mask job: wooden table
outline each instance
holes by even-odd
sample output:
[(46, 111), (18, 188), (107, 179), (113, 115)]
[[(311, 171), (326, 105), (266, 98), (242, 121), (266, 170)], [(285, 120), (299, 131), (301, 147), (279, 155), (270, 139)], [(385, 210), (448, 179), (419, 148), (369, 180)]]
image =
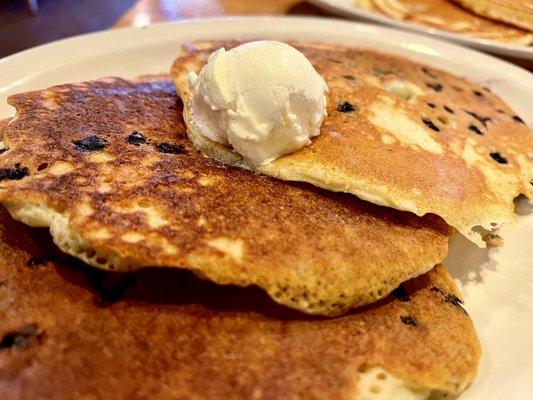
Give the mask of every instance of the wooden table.
[(177, 20), (191, 18), (208, 17), (230, 15), (264, 15), (289, 14), (326, 15), (322, 11), (304, 1), (298, 0), (138, 0), (116, 23), (113, 27), (142, 26), (157, 22)]

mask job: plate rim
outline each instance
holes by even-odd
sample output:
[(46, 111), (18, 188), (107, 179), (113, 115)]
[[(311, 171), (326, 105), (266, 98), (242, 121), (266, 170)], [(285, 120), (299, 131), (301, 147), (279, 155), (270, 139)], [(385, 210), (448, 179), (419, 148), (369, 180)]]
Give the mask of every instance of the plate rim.
[(493, 40), (471, 37), (448, 31), (436, 28), (427, 27), (398, 20), (393, 19), (360, 9), (356, 5), (352, 6), (336, 2), (336, 0), (307, 0), (312, 4), (322, 9), (345, 17), (362, 19), (371, 22), (422, 34), (433, 38), (450, 41), (460, 45), (471, 47), (481, 50), (504, 56), (514, 57), (525, 60), (533, 60), (533, 46), (521, 46), (510, 44), (506, 44)]
[[(68, 37), (36, 46), (0, 59), (0, 69), (11, 68), (18, 64), (26, 58), (38, 55), (42, 52), (54, 51), (57, 55), (58, 50), (77, 42), (81, 43), (87, 41), (103, 41), (109, 47), (113, 47), (112, 41), (107, 39), (112, 36), (116, 39), (124, 39), (129, 35), (145, 31), (147, 32), (168, 29), (174, 26), (211, 24), (226, 24), (230, 22), (267, 22), (272, 21), (285, 24), (296, 23), (309, 23), (325, 25), (340, 25), (362, 31), (378, 31), (394, 34), (404, 38), (430, 45), (437, 45), (441, 54), (450, 51), (462, 52), (466, 55), (471, 55), (488, 62), (494, 63), (508, 70), (521, 75), (533, 83), (533, 75), (527, 69), (508, 61), (487, 53), (436, 37), (424, 35), (418, 32), (408, 31), (389, 25), (385, 26), (362, 21), (357, 21), (327, 17), (301, 16), (225, 16), (221, 17), (212, 17), (188, 19), (161, 22), (144, 26), (135, 26), (102, 30)], [(2, 95), (3, 80), (0, 75), (0, 99)], [(321, 2), (324, 0), (309, 0)], [(100, 53), (100, 50), (92, 53)], [(149, 34), (144, 36), (148, 38)]]

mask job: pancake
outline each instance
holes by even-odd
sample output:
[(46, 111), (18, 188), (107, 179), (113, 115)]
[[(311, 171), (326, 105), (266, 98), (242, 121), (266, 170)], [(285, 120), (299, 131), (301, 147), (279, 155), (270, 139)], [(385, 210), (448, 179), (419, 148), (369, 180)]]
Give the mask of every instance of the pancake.
[(515, 0), (455, 0), (461, 5), (475, 13), (489, 18), (507, 23), (527, 30), (533, 32), (533, 1)]
[(428, 271), (446, 257), (451, 229), (437, 216), (419, 218), (409, 213), (397, 212), (361, 201), (352, 196), (332, 193), (303, 184), (292, 184), (234, 168), (227, 168), (205, 157), (189, 143), (181, 116), (182, 110), (170, 79), (130, 83), (119, 78), (55, 87), (46, 90), (11, 96), (8, 102), (17, 109), (17, 115), (4, 130), (4, 141), (9, 149), (0, 156), (0, 200), (17, 219), (36, 227), (49, 227), (55, 242), (62, 250), (96, 267), (113, 270), (130, 270), (146, 266), (184, 268), (220, 284), (258, 285), (278, 302), (314, 314), (335, 315), (382, 298), (404, 281)]
[(6, 127), (7, 127), (9, 120), (10, 119), (2, 119), (4, 120), (0, 120), (0, 155), (4, 152), (6, 151), (6, 147), (3, 141), (3, 132)]
[(334, 319), (311, 317), (277, 305), (257, 289), (220, 286), (196, 278), (189, 272), (167, 269), (147, 269), (131, 273), (113, 273), (87, 267), (55, 250), (46, 232), (30, 229), (15, 221), (0, 206), (0, 366), (0, 396), (3, 400), (122, 399), (327, 399), (376, 400), (390, 397), (392, 392), (402, 399), (424, 400), (430, 391), (458, 392), (474, 378), (480, 355), (480, 347), (471, 321), (462, 308), (457, 290), (447, 273), (440, 265), (427, 274), (406, 283), (390, 297), (371, 307)]
[[(478, 38), (494, 40), (511, 44), (528, 46), (533, 44), (533, 34), (523, 29), (477, 15), (448, 0), (365, 0), (356, 2), (357, 6), (367, 11), (377, 12), (393, 19), (404, 21), (449, 31)], [(477, 2), (477, 0), (465, 0), (471, 3)]]
[[(441, 71), (401, 58), (372, 51), (332, 45), (290, 42), (303, 52), (329, 85), (327, 113), (320, 132), (311, 145), (256, 169), (262, 173), (286, 180), (304, 181), (329, 190), (348, 192), (373, 203), (422, 215), (429, 213), (437, 214), (476, 244), (485, 246), (477, 227), (488, 230), (515, 219), (513, 199), (521, 193), (531, 196), (533, 192), (533, 144), (530, 131), (522, 119), (488, 89)], [(200, 71), (210, 54), (222, 46), (230, 48), (243, 42), (207, 42), (188, 44), (172, 66), (172, 75), (179, 94), (188, 106), (191, 97), (187, 80), (188, 71)], [(207, 140), (192, 122), (187, 105), (183, 110), (188, 133), (194, 144), (206, 154), (226, 164), (253, 169), (232, 148)]]

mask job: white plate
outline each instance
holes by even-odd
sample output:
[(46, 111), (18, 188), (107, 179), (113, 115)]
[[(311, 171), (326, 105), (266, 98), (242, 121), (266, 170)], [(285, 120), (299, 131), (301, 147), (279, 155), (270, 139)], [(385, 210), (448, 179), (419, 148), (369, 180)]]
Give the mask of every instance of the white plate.
[(318, 7), (337, 15), (353, 19), (369, 21), (391, 26), (402, 29), (425, 34), (436, 38), (440, 38), (497, 55), (517, 60), (530, 61), (527, 66), (533, 65), (533, 47), (513, 45), (495, 41), (471, 37), (454, 33), (447, 31), (392, 19), (376, 13), (365, 11), (357, 7), (354, 0), (308, 0)]
[[(528, 122), (533, 121), (532, 95), (533, 91), (533, 75), (515, 66), (480, 53), (425, 37), (388, 28), (335, 20), (303, 18), (257, 18), (208, 20), (108, 31), (65, 40), (26, 51), (0, 61), (0, 117), (12, 116), (14, 110), (5, 104), (6, 98), (11, 93), (43, 88), (55, 84), (112, 76), (132, 77), (142, 74), (167, 72), (183, 42), (200, 39), (249, 38), (265, 37), (283, 39), (302, 39), (368, 47), (405, 56), (466, 77), (489, 87), (504, 99)], [(522, 400), (530, 398), (533, 387), (533, 216), (521, 217), (519, 224), (504, 228), (503, 233), (506, 244), (503, 248), (488, 250), (478, 249), (461, 237), (454, 238), (447, 264), (451, 272), (463, 289), (467, 308), (477, 327), (484, 350), (479, 376), (461, 399), (492, 400)], [(525, 202), (521, 206), (532, 206)]]

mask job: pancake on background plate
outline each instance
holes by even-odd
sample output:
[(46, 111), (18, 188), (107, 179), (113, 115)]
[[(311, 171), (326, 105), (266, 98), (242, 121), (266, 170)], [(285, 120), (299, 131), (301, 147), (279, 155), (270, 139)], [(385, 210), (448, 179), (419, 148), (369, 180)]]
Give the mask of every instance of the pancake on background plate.
[[(265, 165), (255, 167), (256, 171), (282, 179), (307, 182), (332, 191), (348, 192), (373, 203), (423, 215), (430, 213), (438, 215), (478, 245), (484, 246), (480, 232), (474, 229), (479, 226), (489, 230), (502, 223), (515, 220), (513, 199), (522, 193), (531, 196), (533, 192), (533, 144), (530, 131), (522, 119), (488, 89), (442, 71), (401, 58), (372, 51), (332, 45), (289, 42), (306, 56), (329, 86), (327, 114), (319, 134), (310, 145)], [(254, 168), (230, 147), (211, 141), (202, 135), (191, 119), (189, 106), (191, 94), (188, 83), (188, 72), (201, 70), (210, 54), (222, 47), (229, 49), (243, 43), (236, 41), (203, 41), (184, 46), (183, 54), (175, 61), (171, 72), (176, 88), (185, 105), (184, 114), (188, 134), (195, 145), (207, 155), (229, 165)]]
[(426, 399), (431, 390), (457, 394), (474, 378), (480, 354), (480, 347), (470, 319), (462, 308), (455, 285), (440, 265), (428, 273), (406, 283), (390, 297), (372, 306), (336, 319), (313, 318), (277, 305), (257, 289), (215, 285), (198, 279), (188, 272), (166, 269), (147, 269), (133, 273), (112, 273), (87, 267), (55, 250), (46, 232), (30, 229), (14, 220), (0, 206), (0, 396), (2, 400), (83, 399), (330, 399), (375, 400), (394, 397), (409, 400)]
[(439, 218), (433, 215), (420, 218), (412, 214), (376, 206), (349, 195), (329, 192), (309, 185), (289, 183), (235, 168), (228, 168), (206, 158), (190, 144), (183, 125), (181, 104), (169, 79), (155, 78), (136, 83), (114, 78), (77, 84), (58, 86), (45, 90), (11, 96), (8, 101), (17, 109), (17, 115), (4, 129), (3, 145), (9, 149), (0, 154), (0, 200), (16, 218), (34, 227), (49, 227), (55, 242), (61, 250), (99, 268), (125, 271), (147, 266), (185, 268), (216, 283), (260, 286), (278, 302), (313, 314), (336, 315), (383, 298), (401, 283), (428, 271), (446, 257), (451, 229)]
[[(381, 13), (393, 19), (399, 20), (436, 28), (482, 39), (494, 40), (511, 44), (528, 46), (533, 44), (533, 34), (529, 31), (477, 15), (456, 4), (451, 0), (355, 0), (356, 5), (364, 10)], [(472, 3), (478, 0), (473, 0)]]
[(533, 1), (529, 0), (455, 0), (463, 6), (477, 14), (493, 19), (505, 22), (510, 24), (527, 30), (533, 33)]

